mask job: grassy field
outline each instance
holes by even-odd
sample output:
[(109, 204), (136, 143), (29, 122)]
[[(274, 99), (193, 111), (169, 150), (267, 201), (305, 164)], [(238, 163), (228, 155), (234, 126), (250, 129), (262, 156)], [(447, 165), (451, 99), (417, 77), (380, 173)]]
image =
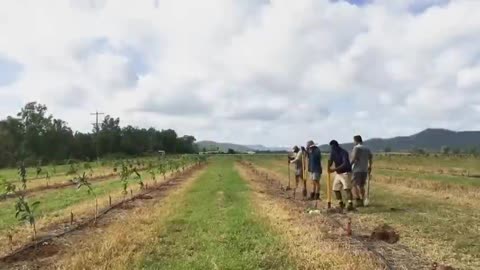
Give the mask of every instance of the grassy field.
[[(238, 164), (240, 160), (246, 160), (286, 186), (288, 182), (288, 169), (286, 156), (265, 155), (249, 156), (222, 156), (210, 158), (208, 167), (196, 172), (179, 187), (171, 190), (167, 187), (167, 193), (135, 208), (110, 219), (99, 228), (87, 229), (61, 241), (65, 246), (76, 245), (75, 249), (64, 248), (52, 259), (52, 269), (383, 269), (376, 257), (351, 245), (342, 233), (328, 227), (322, 218), (323, 212), (316, 217), (306, 214), (300, 203), (302, 199), (297, 197), (295, 202), (280, 193), (264, 193), (269, 181), (252, 182), (253, 176)], [(480, 167), (470, 158), (465, 158), (465, 166), (459, 157), (382, 156), (375, 160), (371, 192), (371, 205), (349, 215), (354, 230), (370, 232), (379, 225), (387, 223), (400, 232), (400, 243), (391, 247), (404, 246), (412, 254), (429, 263), (437, 262), (454, 266), (459, 269), (480, 269), (480, 211), (476, 204), (480, 197), (480, 179), (472, 176)], [(47, 190), (29, 195), (29, 200), (43, 201), (37, 213), (41, 228), (66, 221), (69, 211), (91, 214), (93, 197), (84, 190), (77, 191), (74, 187)], [(117, 177), (93, 184), (99, 200), (105, 205), (109, 194), (120, 194), (121, 184)], [(0, 202), (0, 233), (13, 228), (20, 229), (11, 207), (12, 201)], [(326, 197), (324, 173), (322, 180), (322, 199)], [(133, 180), (129, 185), (139, 189)], [(148, 173), (144, 172), (142, 177), (149, 178)], [(326, 207), (323, 201), (318, 207)], [(7, 245), (2, 244), (1, 248), (6, 249)], [(468, 169), (468, 174), (460, 174)]]
[[(428, 157), (415, 157), (410, 161), (405, 157), (390, 157), (386, 162), (383, 157), (375, 163), (373, 173), (371, 207), (360, 209), (359, 214), (354, 216), (353, 222), (370, 228), (385, 221), (400, 231), (403, 243), (427, 257), (432, 261), (446, 262), (464, 269), (480, 269), (480, 211), (476, 204), (480, 195), (480, 179), (465, 176), (439, 175), (430, 175), (426, 173), (417, 173), (411, 170), (399, 171), (393, 171), (385, 169), (374, 169), (386, 165), (404, 168), (408, 166), (418, 166), (423, 163), (426, 169), (433, 169), (442, 163), (446, 169), (461, 168), (462, 164), (461, 160), (456, 159)], [(248, 157), (253, 163), (277, 173), (282, 176), (283, 183), (287, 186), (288, 171), (285, 157), (275, 156), (267, 157)], [(325, 173), (322, 180), (322, 194), (325, 199)], [(476, 169), (475, 164), (467, 160), (470, 165), (469, 169)]]

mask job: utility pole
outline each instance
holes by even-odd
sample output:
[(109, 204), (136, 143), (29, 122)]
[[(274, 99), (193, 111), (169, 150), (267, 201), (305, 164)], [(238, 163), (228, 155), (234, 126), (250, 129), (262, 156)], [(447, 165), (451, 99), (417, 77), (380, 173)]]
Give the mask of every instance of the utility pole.
[(91, 113), (90, 115), (94, 115), (96, 117), (96, 121), (91, 125), (94, 125), (95, 135), (95, 143), (96, 151), (97, 163), (99, 160), (99, 136), (98, 138), (99, 130), (99, 115), (103, 115), (106, 113), (99, 113), (97, 110), (95, 113)]

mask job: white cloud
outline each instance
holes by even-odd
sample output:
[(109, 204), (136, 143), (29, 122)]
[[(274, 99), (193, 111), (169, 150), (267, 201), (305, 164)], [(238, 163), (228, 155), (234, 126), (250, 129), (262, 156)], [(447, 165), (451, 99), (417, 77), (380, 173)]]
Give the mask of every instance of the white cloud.
[(20, 64), (22, 72), (14, 81), (0, 87), (2, 113), (16, 113), (11, 104), (36, 100), (47, 104), (55, 116), (65, 118), (75, 129), (90, 129), (88, 114), (97, 109), (120, 117), (125, 124), (177, 129), (181, 133), (190, 133), (202, 139), (230, 140), (245, 143), (284, 144), (301, 143), (311, 138), (321, 143), (333, 138), (350, 141), (352, 134), (360, 133), (367, 137), (402, 135), (433, 125), (446, 128), (463, 129), (476, 128), (470, 123), (478, 119), (480, 76), (480, 16), (480, 2), (468, 0), (377, 0), (362, 6), (349, 5), (345, 1), (315, 0), (236, 1), (232, 0), (138, 0), (52, 1), (6, 0), (0, 3), (0, 56)]

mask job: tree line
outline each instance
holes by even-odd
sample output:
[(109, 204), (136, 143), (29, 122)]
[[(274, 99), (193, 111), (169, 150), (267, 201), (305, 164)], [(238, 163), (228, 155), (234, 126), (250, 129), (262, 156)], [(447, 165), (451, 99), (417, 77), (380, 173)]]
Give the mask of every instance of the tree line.
[(35, 102), (31, 102), (26, 104), (16, 116), (9, 116), (5, 119), (0, 120), (0, 167), (10, 167), (15, 166), (20, 162), (24, 162), (28, 166), (52, 163), (63, 163), (68, 160), (79, 160), (88, 161), (93, 160), (97, 157), (114, 157), (135, 156), (157, 152), (162, 150), (168, 153), (192, 153), (197, 152), (194, 137), (187, 135), (179, 137), (174, 130), (168, 129), (159, 131), (154, 128), (147, 129), (134, 127), (129, 125), (125, 127), (120, 127), (120, 119), (107, 115), (102, 122), (89, 133), (74, 132), (65, 121), (53, 117), (47, 110), (47, 106)]

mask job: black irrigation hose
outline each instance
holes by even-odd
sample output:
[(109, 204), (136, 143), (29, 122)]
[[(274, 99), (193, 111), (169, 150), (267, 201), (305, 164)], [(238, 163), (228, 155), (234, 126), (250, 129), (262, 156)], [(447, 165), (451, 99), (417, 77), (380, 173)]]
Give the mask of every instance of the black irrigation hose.
[(165, 182), (160, 183), (153, 188), (140, 193), (130, 198), (116, 203), (100, 211), (96, 217), (89, 218), (62, 232), (46, 236), (39, 239), (33, 243), (28, 244), (21, 247), (3, 257), (0, 257), (0, 262), (9, 263), (7, 262), (16, 261), (15, 258), (23, 253), (27, 252), (35, 249), (41, 245), (49, 242), (56, 238), (62, 237), (68, 234), (73, 232), (84, 228), (93, 223), (101, 217), (105, 215), (109, 212), (121, 206), (126, 203), (134, 201), (139, 198), (158, 190), (164, 186), (168, 185), (173, 182), (179, 179), (179, 177), (183, 176), (190, 172), (195, 168), (199, 168), (195, 164), (186, 171), (182, 172), (182, 174), (174, 176), (173, 178)]
[[(365, 244), (365, 242), (358, 239), (352, 236), (350, 240), (354, 240), (357, 244), (359, 244), (366, 250), (371, 253), (376, 257), (385, 265), (386, 269), (390, 270), (394, 270), (395, 269), (389, 262), (387, 258), (379, 252)], [(340, 227), (345, 233), (349, 233), (347, 231), (341, 223), (340, 221), (329, 215), (321, 215), (324, 217), (331, 223), (335, 223), (334, 227)], [(258, 176), (262, 176), (262, 174), (252, 165), (247, 163), (243, 163), (243, 165), (249, 167), (253, 173), (257, 175)], [(279, 180), (278, 181), (279, 186), (282, 190), (283, 186)], [(268, 180), (272, 180), (268, 178), (268, 174), (265, 174)]]

